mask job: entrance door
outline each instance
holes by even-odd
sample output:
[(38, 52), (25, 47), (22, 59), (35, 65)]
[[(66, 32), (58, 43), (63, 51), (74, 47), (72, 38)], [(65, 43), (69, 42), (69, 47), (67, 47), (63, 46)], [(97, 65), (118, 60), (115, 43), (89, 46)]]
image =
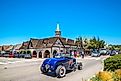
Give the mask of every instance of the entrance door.
[(33, 52), (32, 58), (33, 57), (37, 58), (37, 53), (38, 52), (34, 51)]
[(53, 58), (55, 58), (55, 54), (58, 52), (55, 50), (53, 52)]
[(50, 58), (50, 54), (49, 50), (46, 50), (44, 54), (44, 58)]
[(40, 50), (39, 54), (39, 58), (42, 58), (42, 52)]

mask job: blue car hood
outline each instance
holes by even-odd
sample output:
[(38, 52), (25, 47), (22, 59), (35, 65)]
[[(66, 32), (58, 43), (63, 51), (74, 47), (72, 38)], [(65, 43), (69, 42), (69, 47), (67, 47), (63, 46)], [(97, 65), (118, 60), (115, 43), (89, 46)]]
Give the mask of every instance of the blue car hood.
[(50, 58), (46, 59), (43, 63), (44, 64), (48, 64), (53, 65), (58, 62), (61, 61), (65, 60), (65, 58)]

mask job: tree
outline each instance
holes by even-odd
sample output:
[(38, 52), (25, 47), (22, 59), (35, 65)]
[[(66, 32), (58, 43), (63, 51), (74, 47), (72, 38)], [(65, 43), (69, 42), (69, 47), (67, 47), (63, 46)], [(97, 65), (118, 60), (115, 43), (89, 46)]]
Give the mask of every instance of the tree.
[(109, 44), (108, 47), (110, 50), (121, 50), (121, 45), (113, 45)]
[(76, 37), (76, 41), (77, 41), (79, 45), (77, 45), (81, 48), (83, 48), (83, 39), (80, 35), (77, 39)]
[(99, 38), (94, 37), (88, 40), (87, 38), (83, 39), (80, 35), (77, 39), (76, 37), (76, 41), (77, 41), (79, 45), (78, 45), (81, 49), (85, 48), (90, 49), (95, 49), (104, 48), (105, 44), (106, 45), (104, 40), (102, 40), (98, 37)]
[(105, 44), (106, 45), (104, 40), (100, 40), (99, 36), (96, 40), (96, 37), (92, 37), (94, 38), (90, 39), (90, 43), (88, 47), (90, 49), (95, 49), (104, 48)]

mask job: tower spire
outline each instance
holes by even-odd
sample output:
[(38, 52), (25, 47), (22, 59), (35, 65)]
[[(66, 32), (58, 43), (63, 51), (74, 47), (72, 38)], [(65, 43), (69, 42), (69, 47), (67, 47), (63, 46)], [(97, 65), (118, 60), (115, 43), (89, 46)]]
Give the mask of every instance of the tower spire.
[(60, 31), (59, 24), (57, 24), (57, 26), (56, 31)]
[(55, 32), (55, 36), (58, 37), (62, 36), (61, 35), (61, 33), (58, 22), (57, 25)]

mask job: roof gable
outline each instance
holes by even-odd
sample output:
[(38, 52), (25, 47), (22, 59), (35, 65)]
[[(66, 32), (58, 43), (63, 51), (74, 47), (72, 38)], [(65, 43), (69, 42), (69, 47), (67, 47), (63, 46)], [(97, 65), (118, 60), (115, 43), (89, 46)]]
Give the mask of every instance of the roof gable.
[(27, 42), (23, 42), (21, 47), (19, 48), (22, 49), (28, 49), (29, 43), (29, 41), (25, 41)]
[(29, 48), (36, 48), (36, 47), (38, 43), (39, 39), (33, 39), (31, 38), (29, 42)]
[(59, 37), (53, 44), (52, 46), (55, 46), (64, 47), (63, 43)]

